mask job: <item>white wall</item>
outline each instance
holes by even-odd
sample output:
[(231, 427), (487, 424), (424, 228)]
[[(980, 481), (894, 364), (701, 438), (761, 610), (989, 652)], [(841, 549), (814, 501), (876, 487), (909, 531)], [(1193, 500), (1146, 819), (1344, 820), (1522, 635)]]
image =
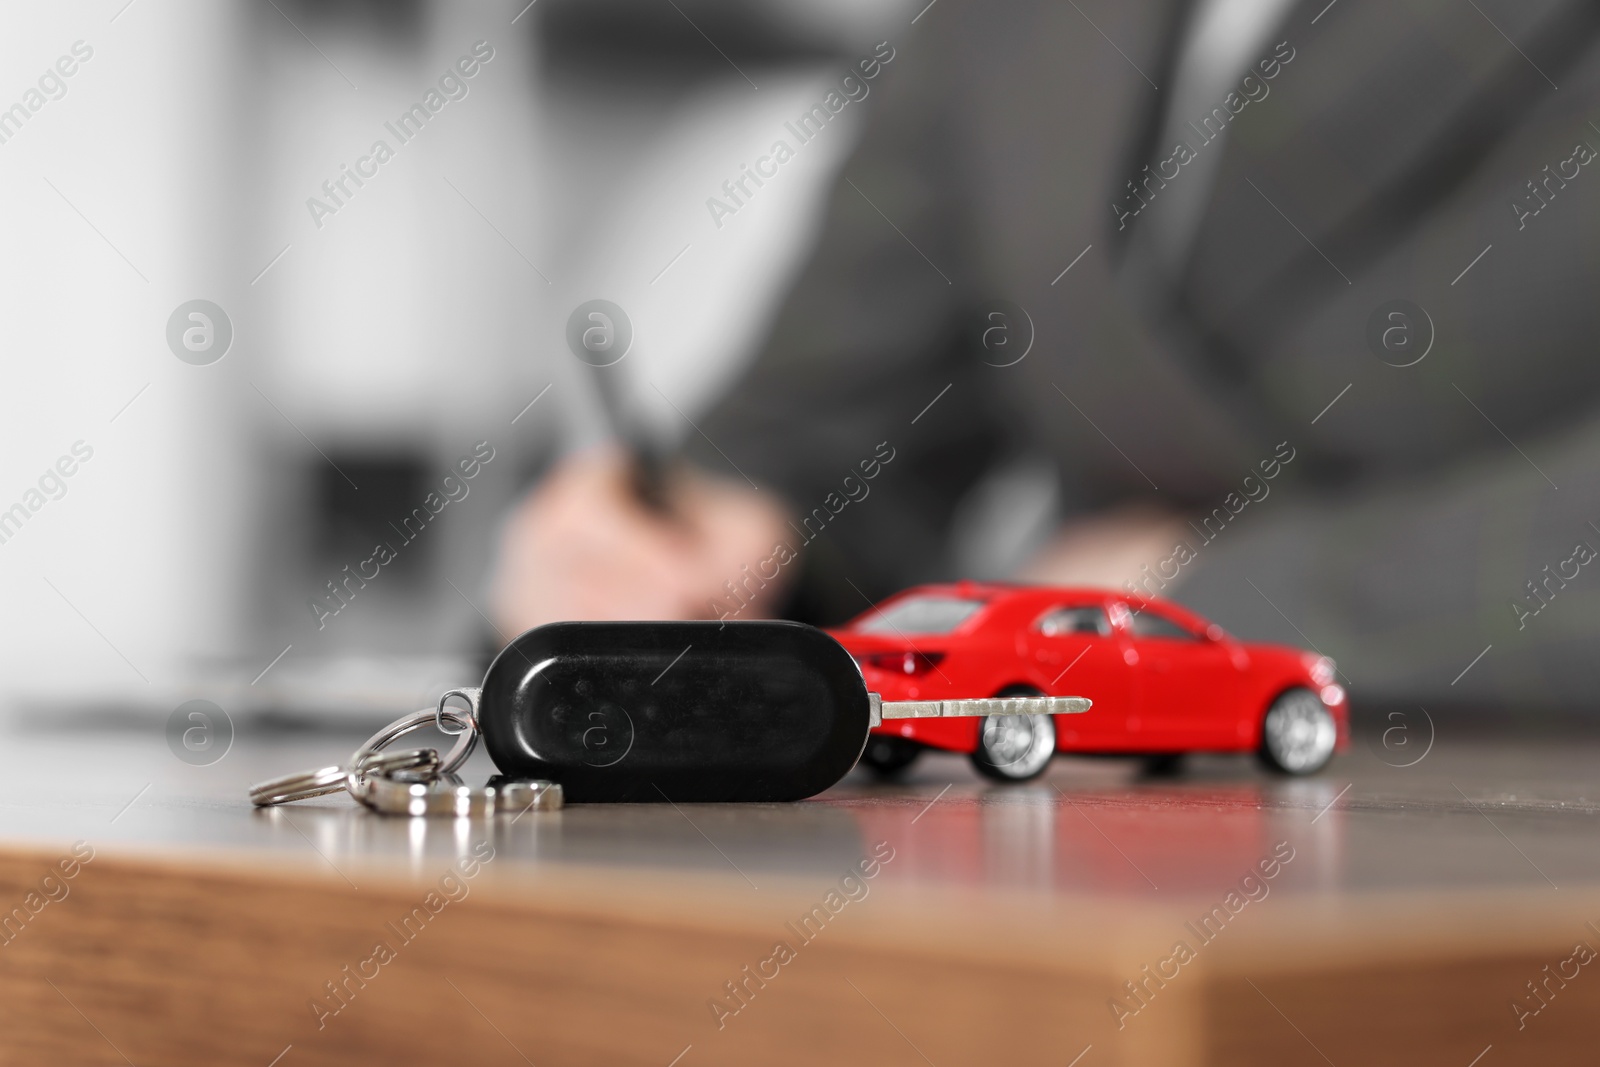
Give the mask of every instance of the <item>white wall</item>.
[[(474, 0), (430, 4), (413, 48), (336, 25), (291, 26), (276, 8), (236, 0), (111, 0), (91, 5), (5, 5), (0, 17), (0, 107), (16, 101), (80, 39), (94, 54), (0, 151), (0, 509), (21, 502), (47, 468), (81, 439), (94, 454), (0, 549), (0, 701), (28, 708), (86, 704), (166, 709), (193, 695), (241, 706), (384, 703), (455, 683), (481, 622), (446, 579), (480, 602), (494, 520), (524, 487), (516, 464), (599, 439), (593, 384), (563, 345), (564, 321), (578, 301), (603, 295), (629, 310), (638, 338), (627, 371), (664, 436), (681, 437), (689, 428), (649, 382), (691, 416), (705, 409), (766, 328), (854, 134), (837, 122), (719, 229), (704, 203), (825, 91), (825, 67), (730, 71), (666, 95), (648, 84), (555, 84), (541, 78), (530, 17), (511, 25), (524, 3)], [(375, 597), (335, 633), (318, 632), (299, 605), (323, 580), (294, 555), (304, 532), (307, 472), (328, 452), (417, 448), (444, 462), (481, 437), (512, 458), (475, 489), (472, 517), (450, 527), (440, 573), (412, 600)], [(496, 57), (334, 215), (315, 225), (305, 201), (388, 132), (384, 128), (480, 39)], [(166, 346), (167, 317), (194, 297), (220, 304), (235, 329), (228, 355), (208, 367), (181, 362)], [(846, 15), (782, 4), (786, 18), (844, 20)], [(552, 392), (513, 427), (510, 419), (547, 384)], [(288, 644), (294, 647), (257, 685), (251, 681)]]

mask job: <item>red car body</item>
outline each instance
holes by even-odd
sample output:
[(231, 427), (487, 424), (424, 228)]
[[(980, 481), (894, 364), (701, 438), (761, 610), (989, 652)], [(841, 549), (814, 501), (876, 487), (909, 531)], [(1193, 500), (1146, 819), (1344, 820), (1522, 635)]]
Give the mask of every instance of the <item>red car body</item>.
[[(980, 698), (1027, 690), (1054, 696), (1086, 696), (1094, 702), (1088, 713), (1054, 717), (1058, 752), (1099, 753), (1253, 752), (1261, 748), (1264, 717), (1277, 698), (1290, 690), (1305, 689), (1317, 695), (1337, 723), (1337, 751), (1348, 747), (1347, 701), (1331, 659), (1290, 647), (1240, 642), (1204, 619), (1170, 602), (1102, 589), (1029, 587), (965, 582), (917, 587), (894, 596), (843, 627), (828, 631), (859, 661), (868, 689), (888, 700)], [(970, 754), (976, 750), (982, 719), (970, 718), (886, 720), (873, 733), (907, 739), (938, 749)]]

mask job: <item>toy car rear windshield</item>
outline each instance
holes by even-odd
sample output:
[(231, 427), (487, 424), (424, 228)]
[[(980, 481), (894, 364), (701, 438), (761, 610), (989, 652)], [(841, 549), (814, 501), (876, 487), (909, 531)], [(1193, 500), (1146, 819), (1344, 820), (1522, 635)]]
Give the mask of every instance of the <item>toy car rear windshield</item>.
[(889, 635), (937, 635), (950, 633), (986, 605), (986, 600), (943, 596), (923, 596), (901, 600), (869, 615), (858, 622), (854, 627), (858, 632)]

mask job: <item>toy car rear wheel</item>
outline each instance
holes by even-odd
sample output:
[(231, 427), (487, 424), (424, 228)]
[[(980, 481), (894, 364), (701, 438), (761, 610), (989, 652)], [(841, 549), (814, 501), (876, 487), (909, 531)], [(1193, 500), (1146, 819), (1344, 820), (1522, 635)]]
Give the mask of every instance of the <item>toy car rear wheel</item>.
[(1264, 718), (1259, 758), (1271, 771), (1291, 775), (1308, 775), (1323, 769), (1332, 757), (1337, 740), (1337, 726), (1330, 712), (1316, 694), (1307, 689), (1292, 689), (1277, 697)]
[[(977, 747), (970, 757), (973, 767), (985, 777), (1004, 782), (1018, 782), (1033, 779), (1045, 771), (1055, 753), (1057, 741), (1053, 720), (1050, 715), (1005, 715), (986, 717), (981, 721)], [(1016, 687), (1001, 692), (998, 696), (1021, 696), (1040, 695), (1036, 689)]]
[(923, 747), (914, 741), (905, 738), (877, 735), (871, 735), (868, 740), (860, 760), (876, 777), (889, 779), (899, 776), (922, 754)]

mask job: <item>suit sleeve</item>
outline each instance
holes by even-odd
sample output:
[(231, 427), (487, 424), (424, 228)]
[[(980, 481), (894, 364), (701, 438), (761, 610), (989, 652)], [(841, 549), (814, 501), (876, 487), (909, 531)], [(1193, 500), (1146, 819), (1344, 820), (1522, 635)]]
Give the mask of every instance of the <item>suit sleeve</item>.
[(1584, 707), (1593, 701), (1600, 536), (1594, 504), (1600, 497), (1600, 420), (1592, 419), (1519, 451), (1503, 448), (1475, 452), (1449, 474), (1435, 474), (1383, 488), (1311, 495), (1269, 503), (1257, 518), (1199, 548), (1193, 575), (1175, 590), (1176, 597), (1239, 632), (1333, 655), (1355, 700), (1399, 708), (1417, 725), (1416, 707), (1497, 704), (1516, 709)]
[(785, 498), (796, 516), (794, 544), (806, 575), (796, 613), (815, 622), (849, 617), (894, 588), (943, 575), (948, 520), (961, 496), (986, 469), (1004, 437), (961, 339), (962, 309), (968, 301), (966, 198), (948, 100), (960, 90), (954, 65), (943, 61), (952, 49), (935, 31), (915, 32), (890, 43), (896, 53), (872, 84), (860, 145), (832, 190), (817, 245), (773, 325), (764, 349), (686, 445), (692, 461), (737, 478), (734, 469)]

